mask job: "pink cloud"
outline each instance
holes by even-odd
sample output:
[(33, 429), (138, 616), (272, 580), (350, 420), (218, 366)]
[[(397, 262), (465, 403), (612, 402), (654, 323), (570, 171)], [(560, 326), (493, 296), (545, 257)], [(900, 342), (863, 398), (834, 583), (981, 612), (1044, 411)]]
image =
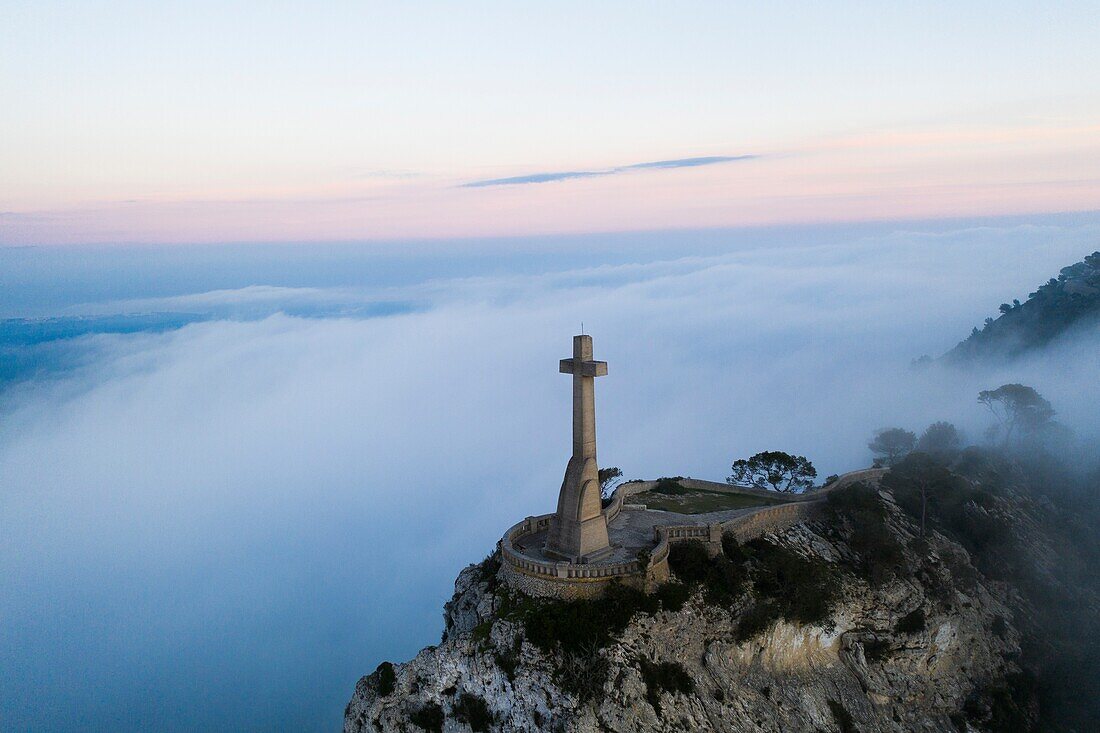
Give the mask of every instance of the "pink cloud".
[(810, 142), (732, 165), (632, 170), (629, 175), (586, 177), (537, 185), (458, 188), (471, 177), (427, 175), (412, 179), (329, 182), (309, 188), (274, 183), (264, 190), (192, 197), (185, 194), (128, 201), (34, 208), (0, 214), (0, 243), (296, 241), (463, 237), (730, 226), (827, 221), (1016, 214), (1100, 209), (1100, 126), (1041, 126), (1012, 128), (953, 128), (870, 132)]

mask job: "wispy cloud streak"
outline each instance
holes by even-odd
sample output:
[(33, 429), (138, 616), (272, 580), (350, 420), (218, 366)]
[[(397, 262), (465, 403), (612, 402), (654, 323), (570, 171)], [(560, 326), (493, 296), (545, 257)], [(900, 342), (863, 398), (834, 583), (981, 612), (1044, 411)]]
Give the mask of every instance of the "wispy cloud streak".
[(573, 179), (599, 177), (640, 170), (658, 170), (696, 167), (758, 158), (758, 155), (747, 154), (736, 156), (710, 156), (645, 162), (601, 170), (546, 172), (510, 177), (472, 181), (458, 186), (465, 188), (474, 188), (507, 185), (546, 183)]

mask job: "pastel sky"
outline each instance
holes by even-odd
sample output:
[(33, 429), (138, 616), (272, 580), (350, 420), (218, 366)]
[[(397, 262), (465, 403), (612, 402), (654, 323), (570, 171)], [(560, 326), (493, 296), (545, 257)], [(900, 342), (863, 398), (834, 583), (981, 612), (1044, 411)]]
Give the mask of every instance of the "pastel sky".
[(0, 2), (0, 244), (277, 241), (466, 237), (1100, 210), (1100, 4), (1093, 2), (807, 3), (470, 2), (458, 3)]

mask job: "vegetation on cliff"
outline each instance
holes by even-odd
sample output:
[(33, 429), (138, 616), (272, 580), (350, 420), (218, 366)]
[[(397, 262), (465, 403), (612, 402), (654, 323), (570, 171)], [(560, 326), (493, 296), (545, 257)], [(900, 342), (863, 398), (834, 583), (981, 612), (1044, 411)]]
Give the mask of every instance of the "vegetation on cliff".
[(1023, 304), (1018, 300), (1000, 305), (1000, 316), (987, 318), (982, 328), (974, 328), (971, 334), (946, 355), (947, 361), (960, 362), (976, 359), (1001, 359), (1015, 356), (1036, 348), (1041, 348), (1074, 327), (1100, 325), (1100, 251), (1096, 251), (1079, 262), (1062, 269), (1059, 274), (1030, 294)]
[[(1096, 476), (1052, 469), (1052, 456), (1008, 453), (999, 449), (971, 447), (956, 453), (948, 462), (923, 453), (910, 454), (882, 478), (882, 485), (918, 529), (910, 547), (927, 559), (925, 534), (937, 533), (964, 547), (970, 562), (953, 555), (941, 556), (959, 589), (965, 591), (980, 582), (1002, 588), (1013, 613), (1011, 620), (1021, 634), (1020, 673), (976, 692), (962, 713), (973, 718), (980, 709), (979, 729), (994, 731), (1027, 730), (1072, 731), (1090, 729), (1100, 717), (1100, 591), (1095, 569), (1100, 561), (1100, 538), (1095, 531), (1098, 515), (1095, 504), (1076, 498), (1097, 493)], [(996, 619), (994, 631), (1003, 634), (1007, 619)], [(1037, 728), (1022, 725), (1034, 716)]]
[[(945, 724), (982, 733), (1092, 730), (1100, 697), (1096, 566), (1100, 557), (1092, 510), (1072, 496), (1071, 485), (1089, 485), (1088, 475), (1049, 470), (1050, 461), (1000, 448), (958, 448), (954, 439), (934, 441), (936, 452), (911, 451), (875, 481), (849, 483), (830, 491), (816, 519), (741, 544), (728, 532), (716, 556), (698, 542), (673, 544), (669, 558), (673, 579), (650, 596), (619, 585), (603, 598), (573, 602), (526, 597), (496, 582), (496, 555), (465, 574), (476, 585), (475, 606), (491, 598), (491, 612), (413, 666), (398, 665), (396, 688), (386, 667), (361, 682), (362, 700), (349, 714), (350, 730), (368, 730), (373, 719), (402, 720), (422, 730), (441, 730), (447, 719), (462, 721), (473, 730), (508, 730), (520, 720), (536, 727), (589, 715), (607, 730), (660, 730), (736, 719), (747, 710), (769, 730), (808, 724), (797, 716), (803, 701), (812, 698), (836, 730), (899, 729)], [(839, 655), (844, 664), (825, 663), (800, 683), (766, 665), (814, 664), (813, 654)], [(453, 643), (465, 651), (441, 668), (437, 660)], [(472, 670), (497, 670), (478, 683), (468, 676)], [(881, 711), (874, 698), (894, 700)], [(445, 669), (467, 670), (444, 679)]]
[[(934, 422), (921, 435), (898, 427), (878, 431), (868, 445), (885, 471), (864, 482), (825, 480), (831, 488), (814, 519), (743, 543), (727, 532), (717, 553), (697, 541), (672, 544), (668, 559), (673, 578), (650, 595), (616, 584), (602, 599), (567, 601), (527, 597), (498, 583), (499, 558), (493, 554), (468, 574), (477, 584), (473, 599), (492, 610), (447, 639), (463, 656), (455, 668), (489, 670), (479, 683), (432, 681), (437, 655), (408, 671), (384, 666), (364, 680), (349, 730), (366, 730), (367, 720), (407, 721), (424, 730), (440, 730), (450, 717), (477, 731), (554, 724), (565, 730), (741, 729), (746, 724), (765, 730), (829, 728), (841, 731), (939, 729), (989, 733), (1073, 733), (1095, 729), (1100, 717), (1100, 548), (1100, 465), (1055, 420), (1054, 406), (1028, 385), (1009, 383), (977, 394), (995, 421), (984, 446), (965, 446), (964, 436), (949, 421)], [(953, 350), (951, 359), (1012, 355), (1043, 345), (1100, 312), (1100, 251), (1033, 293), (1027, 303), (1002, 306), (1002, 314)], [(735, 462), (731, 481), (793, 492), (811, 486), (815, 472), (805, 458), (772, 452)], [(695, 492), (676, 477), (661, 479), (649, 493), (672, 501)], [(610, 486), (622, 473), (611, 468), (600, 480)], [(789, 674), (798, 665), (815, 670), (810, 676)], [(413, 697), (396, 703), (395, 685)]]
[[(530, 597), (503, 587), (496, 588), (498, 604), (496, 619), (517, 623), (523, 628), (523, 638), (555, 661), (555, 677), (562, 688), (584, 700), (591, 698), (602, 688), (610, 667), (601, 654), (638, 614), (652, 615), (661, 610), (679, 611), (688, 597), (688, 588), (681, 583), (665, 583), (652, 595), (615, 583), (602, 598), (570, 601)], [(475, 633), (488, 640), (493, 619), (475, 629)], [(505, 667), (514, 667), (517, 654), (505, 652)]]

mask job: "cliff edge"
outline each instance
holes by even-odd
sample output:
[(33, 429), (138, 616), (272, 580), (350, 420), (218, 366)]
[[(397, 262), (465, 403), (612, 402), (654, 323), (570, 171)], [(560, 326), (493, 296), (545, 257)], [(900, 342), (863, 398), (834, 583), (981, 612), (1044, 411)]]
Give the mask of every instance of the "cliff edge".
[(1063, 653), (1057, 637), (1044, 638), (1043, 630), (1067, 601), (1096, 617), (1097, 594), (1067, 578), (1062, 548), (1048, 528), (1070, 521), (1057, 506), (1022, 489), (1008, 462), (990, 455), (963, 455), (949, 467), (916, 455), (877, 480), (858, 482), (830, 494), (826, 508), (814, 518), (741, 543), (728, 534), (716, 556), (698, 543), (677, 544), (669, 558), (674, 579), (651, 595), (616, 587), (603, 600), (569, 601), (529, 598), (500, 583), (497, 553), (462, 571), (446, 609), (443, 641), (404, 664), (385, 664), (360, 680), (345, 713), (344, 732), (395, 731), (747, 731), (962, 731), (1031, 730), (1038, 724), (1044, 692), (1035, 672)]

